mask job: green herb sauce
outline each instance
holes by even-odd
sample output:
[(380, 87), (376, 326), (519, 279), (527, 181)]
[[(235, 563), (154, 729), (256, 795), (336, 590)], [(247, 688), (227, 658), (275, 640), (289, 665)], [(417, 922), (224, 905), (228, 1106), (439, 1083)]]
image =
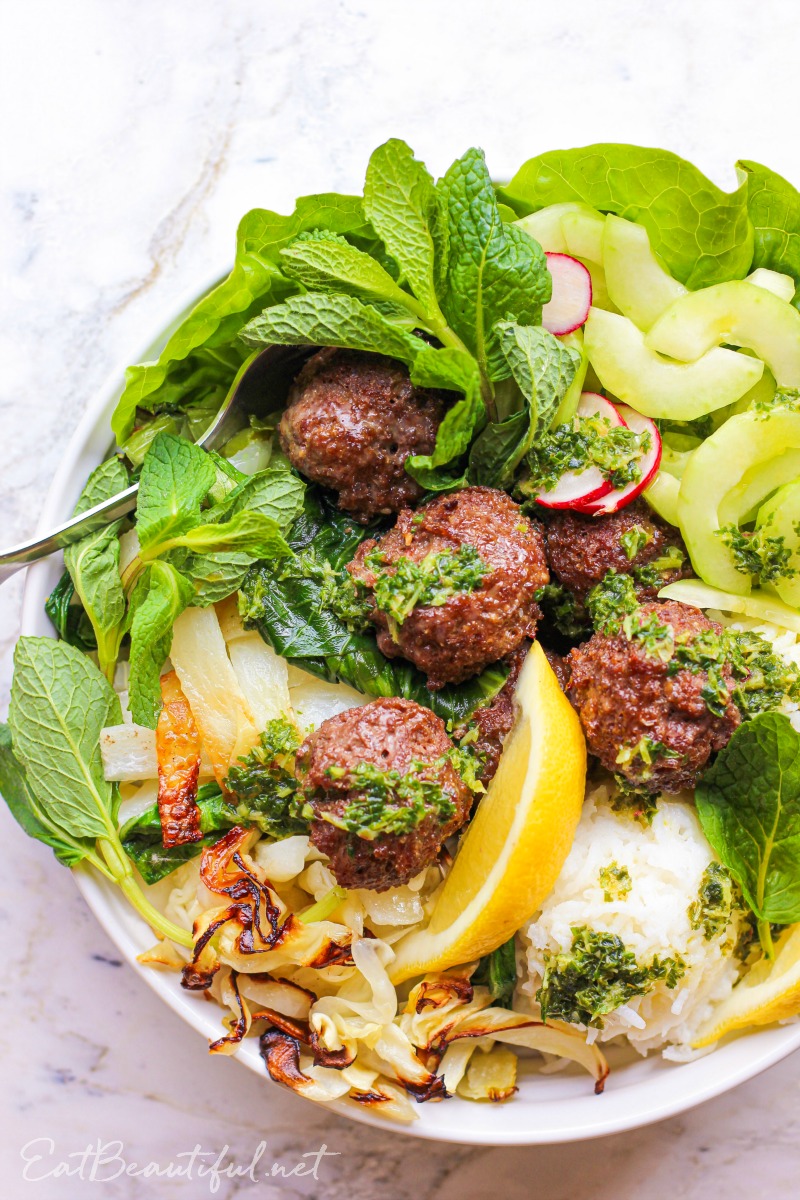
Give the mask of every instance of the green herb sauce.
[(444, 551), (429, 555), (417, 562), (403, 555), (388, 567), (384, 557), (377, 547), (365, 556), (364, 565), (375, 574), (376, 580), (372, 590), (376, 607), (392, 622), (399, 627), (417, 607), (440, 607), (455, 595), (473, 592), (479, 588), (491, 569), (481, 558), (476, 549), (468, 544), (462, 544), (456, 552)]
[(610, 903), (617, 899), (623, 900), (632, 889), (632, 883), (627, 866), (621, 866), (615, 861), (608, 866), (600, 869), (599, 878), (600, 885), (603, 889), (604, 901)]
[(575, 416), (572, 421), (558, 426), (542, 439), (529, 453), (528, 460), (532, 476), (526, 484), (526, 490), (535, 492), (552, 490), (567, 471), (580, 473), (593, 466), (617, 489), (638, 480), (641, 476), (639, 458), (650, 449), (650, 433), (639, 434), (623, 426), (612, 426), (607, 418), (597, 416), (583, 417)]
[(308, 832), (308, 819), (302, 814), (303, 798), (294, 771), (295, 758), (300, 742), (297, 730), (289, 721), (279, 718), (269, 722), (256, 747), (238, 761), (242, 765), (231, 767), (224, 786), (236, 804), (236, 813), (242, 822), (256, 826), (262, 833), (277, 839)]
[(569, 951), (561, 953), (544, 952), (545, 971), (542, 983), (536, 995), (544, 1020), (557, 1020), (603, 1029), (603, 1017), (635, 997), (645, 995), (661, 980), (672, 990), (685, 973), (685, 964), (679, 956), (655, 957), (647, 964), (641, 964), (617, 935), (580, 926), (572, 927), (572, 944)]
[(702, 929), (706, 942), (718, 937), (727, 929), (737, 899), (734, 881), (728, 869), (718, 862), (711, 862), (703, 873), (698, 891), (698, 897), (687, 910), (692, 929)]

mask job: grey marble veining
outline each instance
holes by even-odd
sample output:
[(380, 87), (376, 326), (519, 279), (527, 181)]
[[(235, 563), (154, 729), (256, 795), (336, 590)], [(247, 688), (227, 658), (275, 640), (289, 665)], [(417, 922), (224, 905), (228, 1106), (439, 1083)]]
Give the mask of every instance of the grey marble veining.
[[(226, 6), (206, 0), (136, 3), (132, 0), (8, 0), (1, 7), (0, 302), (1, 541), (7, 544), (33, 531), (47, 485), (84, 407), (113, 364), (131, 356), (188, 290), (231, 256), (236, 218), (254, 204), (285, 210), (299, 192), (359, 189), (369, 149), (389, 135), (404, 136), (437, 171), (469, 144), (482, 144), (498, 177), (538, 150), (607, 139), (668, 146), (696, 161), (722, 186), (733, 187), (736, 157), (752, 157), (800, 180), (800, 152), (795, 134), (797, 7), (789, 0), (756, 7), (741, 0), (677, 0), (665, 7), (624, 0), (574, 0), (569, 6), (522, 0), (495, 7), (472, 0), (361, 0), (242, 0)], [(482, 1200), (486, 1196), (587, 1200), (795, 1197), (800, 1169), (800, 1078), (796, 1056), (720, 1100), (648, 1130), (567, 1148), (483, 1150), (410, 1141), (358, 1127), (279, 1092), (230, 1061), (207, 1057), (203, 1044), (125, 966), (82, 902), (68, 873), (1, 814), (4, 854), (0, 885), (6, 964), (2, 976), (2, 1194), (71, 1200), (86, 1193), (119, 1197), (205, 1195), (207, 1182), (124, 1180), (93, 1188), (85, 1178), (23, 1182), (21, 1149), (36, 1139), (50, 1164), (95, 1142), (123, 1141), (126, 1162), (167, 1164), (197, 1145), (246, 1165), (262, 1138), (268, 1143), (253, 1179), (220, 1179), (220, 1198), (325, 1196), (326, 1200)], [(0, 590), (1, 687), (6, 695), (21, 593), (19, 579)], [(290, 1169), (325, 1144), (330, 1152), (314, 1177), (268, 1177), (271, 1161)]]

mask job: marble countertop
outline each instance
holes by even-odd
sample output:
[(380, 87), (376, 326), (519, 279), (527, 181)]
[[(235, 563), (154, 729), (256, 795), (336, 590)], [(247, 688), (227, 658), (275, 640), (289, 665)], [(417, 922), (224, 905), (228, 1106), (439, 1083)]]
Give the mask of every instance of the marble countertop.
[[(406, 0), (399, 6), (372, 0), (240, 0), (234, 5), (182, 0), (160, 5), (123, 0), (33, 0), (0, 6), (0, 91), (3, 103), (0, 270), (1, 541), (6, 545), (30, 533), (67, 438), (111, 365), (130, 355), (184, 293), (230, 256), (236, 218), (256, 203), (284, 210), (300, 192), (359, 189), (370, 149), (390, 135), (405, 137), (436, 172), (471, 143), (482, 144), (498, 177), (540, 149), (612, 139), (667, 146), (694, 160), (722, 186), (733, 187), (736, 157), (751, 157), (800, 180), (800, 151), (795, 133), (797, 10), (791, 0), (775, 0), (757, 10), (743, 0), (680, 0), (654, 7), (632, 0), (573, 0), (569, 6), (514, 0), (496, 9), (475, 0)], [(477, 1200), (487, 1195), (604, 1200), (795, 1197), (800, 1169), (800, 1060), (796, 1056), (726, 1096), (673, 1120), (635, 1133), (561, 1149), (475, 1149), (418, 1142), (355, 1126), (272, 1088), (231, 1061), (207, 1057), (199, 1040), (127, 969), (84, 905), (69, 874), (0, 812), (5, 853), (0, 890), (7, 966), (2, 975), (2, 1172), (4, 1196), (72, 1200), (86, 1192), (117, 1197), (203, 1195), (210, 1182), (119, 1177), (99, 1191), (90, 1188), (91, 1156), (78, 1177), (59, 1176), (58, 1162), (97, 1143), (129, 1164), (185, 1162), (195, 1146), (247, 1166), (262, 1138), (268, 1143), (251, 1177), (219, 1178), (219, 1198), (324, 1196), (328, 1200)], [(22, 591), (19, 577), (0, 591), (0, 685), (5, 703)], [(270, 1176), (270, 1164), (306, 1172)]]

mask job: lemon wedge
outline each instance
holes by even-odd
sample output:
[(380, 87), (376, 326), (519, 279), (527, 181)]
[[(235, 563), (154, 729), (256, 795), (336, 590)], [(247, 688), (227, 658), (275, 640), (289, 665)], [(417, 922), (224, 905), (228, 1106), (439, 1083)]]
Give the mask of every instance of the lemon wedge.
[(464, 837), (426, 927), (410, 933), (394, 946), (396, 957), (388, 971), (394, 983), (470, 961), (497, 948), (534, 915), (552, 889), (573, 842), (585, 793), (586, 749), (579, 721), (538, 644), (533, 645), (520, 674), (515, 697), (516, 721), (508, 737), (499, 766)]
[(739, 1029), (766, 1025), (798, 1015), (800, 1011), (800, 925), (794, 925), (785, 931), (777, 942), (773, 961), (765, 958), (756, 962), (733, 990), (728, 998), (715, 1007), (711, 1019), (701, 1028), (692, 1044), (693, 1048), (702, 1048)]

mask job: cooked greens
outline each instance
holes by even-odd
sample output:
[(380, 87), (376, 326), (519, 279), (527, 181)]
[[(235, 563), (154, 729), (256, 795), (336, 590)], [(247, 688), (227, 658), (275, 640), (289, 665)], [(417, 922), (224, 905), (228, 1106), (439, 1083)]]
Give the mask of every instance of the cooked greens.
[(735, 886), (730, 871), (720, 863), (711, 862), (703, 873), (698, 891), (698, 898), (690, 907), (688, 915), (693, 929), (702, 928), (705, 940), (709, 941), (720, 936), (727, 928), (737, 899)]

